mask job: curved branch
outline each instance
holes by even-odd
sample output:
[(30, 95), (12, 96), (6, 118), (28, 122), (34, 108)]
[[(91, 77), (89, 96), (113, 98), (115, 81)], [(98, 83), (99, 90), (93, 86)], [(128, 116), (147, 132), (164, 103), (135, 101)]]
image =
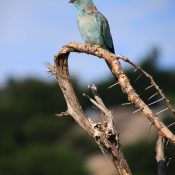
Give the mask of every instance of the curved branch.
[[(86, 45), (78, 43), (73, 42), (63, 47), (59, 54), (55, 55), (56, 74), (61, 88), (62, 90), (68, 106), (68, 110), (71, 115), (75, 113), (74, 109), (76, 106), (80, 106), (77, 99), (74, 95), (71, 97), (68, 97), (66, 94), (67, 91), (71, 92), (74, 94), (70, 79), (68, 74), (67, 61), (70, 52), (80, 52), (90, 54), (104, 59), (108, 62), (111, 67), (112, 72), (115, 74), (118, 79), (118, 81), (123, 91), (127, 96), (129, 101), (132, 103), (143, 112), (145, 117), (149, 119), (152, 124), (157, 128), (160, 134), (168, 139), (173, 143), (175, 144), (175, 135), (161, 122), (157, 116), (142, 99), (141, 99), (132, 86), (128, 78), (124, 72), (120, 64), (119, 59), (122, 59), (123, 57), (117, 54), (117, 55), (111, 53), (95, 45), (91, 46), (92, 45)], [(77, 122), (84, 128), (84, 129), (89, 128), (88, 130), (90, 130), (90, 134), (93, 134), (92, 129), (87, 122), (88, 120), (84, 114), (83, 113), (82, 109), (80, 107), (79, 112), (81, 116)], [(64, 79), (68, 79), (68, 80), (64, 85)], [(75, 100), (75, 102), (72, 101)]]
[(87, 116), (86, 116), (81, 107), (73, 89), (68, 70), (68, 57), (70, 52), (74, 51), (75, 50), (69, 47), (70, 46), (65, 46), (59, 54), (55, 56), (55, 65), (53, 66), (49, 64), (47, 64), (47, 66), (51, 73), (56, 76), (57, 79), (60, 87), (62, 91), (67, 104), (67, 111), (56, 116), (60, 116), (71, 115), (74, 119), (87, 133), (93, 137), (98, 145), (104, 154), (105, 153), (110, 158), (117, 169), (120, 175), (132, 175), (131, 171), (123, 154), (120, 143), (119, 142), (119, 133), (115, 130), (113, 122), (113, 117), (111, 112), (107, 109), (99, 96), (97, 92), (97, 88), (94, 86), (90, 87), (92, 92), (94, 96), (94, 100), (90, 100), (95, 103), (98, 108), (104, 113), (105, 117), (105, 121), (102, 123), (93, 123), (93, 121)]

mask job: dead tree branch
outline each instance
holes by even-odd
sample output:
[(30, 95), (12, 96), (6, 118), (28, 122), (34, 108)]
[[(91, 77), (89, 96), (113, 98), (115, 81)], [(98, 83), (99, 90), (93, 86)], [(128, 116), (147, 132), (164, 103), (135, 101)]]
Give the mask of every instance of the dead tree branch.
[(113, 122), (113, 117), (111, 111), (108, 110), (105, 106), (103, 102), (98, 94), (97, 89), (94, 85), (90, 87), (94, 97), (94, 99), (89, 98), (92, 103), (98, 108), (100, 109), (105, 116), (105, 120), (101, 123), (95, 123), (87, 116), (86, 116), (81, 107), (73, 89), (72, 85), (68, 71), (68, 57), (69, 53), (65, 52), (65, 53), (55, 57), (55, 65), (53, 66), (49, 64), (47, 64), (47, 66), (52, 73), (52, 74), (56, 75), (56, 77), (66, 100), (68, 110), (56, 116), (60, 116), (71, 115), (75, 120), (87, 133), (93, 137), (100, 148), (104, 154), (108, 156), (110, 158), (117, 169), (120, 175), (132, 175), (131, 171), (126, 161), (121, 148), (119, 141), (119, 133), (115, 130)]
[(151, 75), (144, 70), (143, 69), (132, 62), (126, 57), (118, 55), (117, 54), (118, 58), (119, 59), (120, 59), (126, 62), (131, 65), (135, 68), (141, 72), (141, 74), (142, 74), (147, 77), (150, 81), (151, 82), (151, 86), (150, 85), (147, 89), (151, 87), (153, 86), (165, 101), (169, 110), (174, 114), (175, 114), (175, 110), (170, 103), (170, 101), (168, 99), (159, 87)]
[(108, 110), (100, 97), (97, 91), (97, 87), (94, 85), (93, 85), (89, 87), (91, 90), (94, 97), (94, 99), (90, 98), (89, 98), (92, 103), (99, 109), (101, 110), (101, 111), (104, 115), (104, 121), (101, 123), (93, 124), (93, 128), (96, 128), (94, 137), (96, 142), (104, 154), (108, 156), (112, 161), (119, 172), (119, 174), (131, 174), (131, 172), (129, 168), (122, 152), (119, 140), (119, 133), (114, 127), (113, 115), (112, 115), (111, 111)]
[(158, 140), (156, 150), (157, 154), (156, 158), (158, 162), (158, 170), (159, 175), (165, 175), (164, 170), (161, 162), (164, 160), (162, 138), (164, 137), (168, 139), (175, 144), (175, 135), (162, 123), (154, 112), (149, 108), (150, 104), (146, 104), (140, 97), (132, 86), (127, 76), (124, 72), (120, 64), (119, 60), (122, 60), (130, 64), (136, 68), (145, 76), (149, 79), (151, 83), (151, 87), (154, 86), (157, 91), (166, 102), (168, 108), (171, 112), (175, 113), (175, 111), (168, 100), (154, 80), (149, 74), (133, 63), (129, 59), (118, 54), (113, 54), (103, 49), (98, 46), (85, 45), (73, 42), (63, 47), (63, 49), (55, 56), (54, 65), (48, 63), (47, 66), (51, 74), (56, 76), (57, 80), (65, 98), (67, 106), (67, 111), (56, 115), (59, 116), (65, 116), (69, 115), (73, 117), (76, 122), (91, 136), (93, 137), (100, 148), (104, 154), (108, 156), (112, 161), (117, 169), (120, 175), (132, 175), (131, 171), (123, 154), (119, 141), (119, 133), (114, 127), (113, 114), (106, 107), (99, 95), (97, 89), (95, 85), (89, 87), (94, 97), (92, 98), (84, 94), (103, 114), (104, 118), (103, 122), (98, 123), (94, 123), (88, 116), (86, 116), (75, 94), (69, 74), (68, 63), (68, 57), (71, 52), (79, 52), (93, 55), (103, 59), (107, 61), (110, 66), (111, 70), (115, 76), (117, 80), (117, 84), (121, 86), (122, 91), (127, 95), (129, 103), (133, 104), (139, 109), (136, 111), (142, 111), (145, 117), (149, 119), (152, 125), (156, 127), (158, 131), (160, 136)]
[(158, 175), (166, 175), (166, 168), (164, 154), (164, 139), (160, 134), (157, 141), (156, 150), (156, 157), (158, 168)]
[[(128, 99), (128, 101), (134, 104), (138, 109), (142, 111), (145, 117), (149, 119), (151, 123), (155, 126), (160, 134), (164, 137), (168, 139), (173, 143), (175, 144), (175, 135), (161, 122), (157, 116), (149, 107), (140, 97), (134, 89), (131, 84), (128, 78), (124, 72), (120, 64), (119, 59), (123, 59), (131, 64), (132, 62), (127, 60), (130, 60), (128, 59), (124, 59), (124, 57), (118, 54), (113, 54), (103, 49), (98, 46), (85, 45), (83, 44), (73, 42), (63, 47), (63, 49), (56, 55), (55, 56), (55, 68), (52, 72), (57, 75), (56, 76), (59, 84), (63, 92), (68, 108), (68, 113), (73, 116), (73, 115), (77, 115), (78, 116), (74, 119), (79, 123), (80, 126), (86, 130), (89, 134), (93, 135), (93, 130), (91, 126), (90, 127), (89, 122), (87, 118), (84, 114), (76, 97), (74, 93), (69, 75), (68, 71), (68, 67), (67, 60), (70, 53), (71, 52), (78, 52), (90, 54), (96, 56), (100, 58), (102, 58), (108, 62), (111, 67), (112, 72), (115, 74), (121, 87), (123, 92), (127, 95)], [(140, 68), (136, 66), (143, 74), (148, 76), (150, 79), (153, 85), (156, 86), (159, 93), (163, 93), (162, 92), (156, 84), (154, 80), (145, 72)], [(167, 101), (168, 103), (168, 107), (172, 108), (170, 104), (169, 106), (169, 101)], [(162, 98), (166, 99), (164, 93)], [(76, 111), (77, 107), (80, 110)], [(71, 96), (69, 95), (72, 94)]]

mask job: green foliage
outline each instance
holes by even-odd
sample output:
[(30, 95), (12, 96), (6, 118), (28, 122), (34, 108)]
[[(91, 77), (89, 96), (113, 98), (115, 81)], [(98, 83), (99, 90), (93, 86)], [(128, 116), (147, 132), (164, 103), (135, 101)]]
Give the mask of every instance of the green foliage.
[[(145, 141), (139, 141), (138, 143), (131, 145), (127, 146), (124, 150), (124, 153), (127, 160), (134, 175), (152, 175), (157, 174), (157, 163), (155, 158), (156, 154), (155, 153), (156, 141), (155, 139), (150, 142)], [(175, 147), (173, 144), (169, 143), (167, 146), (165, 143), (164, 155), (165, 153), (165, 164), (169, 166), (166, 167), (167, 173), (169, 175), (174, 175), (175, 167), (175, 155), (174, 153)]]
[(124, 153), (127, 160), (133, 173), (133, 174), (138, 175), (152, 175), (156, 174), (156, 161), (154, 155), (155, 157), (155, 143), (151, 143), (143, 141), (133, 145), (131, 145), (126, 148), (125, 147)]
[[(68, 174), (83, 174), (85, 175), (89, 173), (84, 169), (78, 152), (77, 154), (73, 154), (73, 149), (70, 149), (69, 145), (64, 142), (64, 139), (67, 134), (74, 126), (73, 120), (69, 118), (58, 118), (53, 114), (56, 112), (60, 112), (66, 108), (63, 96), (59, 90), (57, 84), (42, 82), (44, 81), (28, 79), (23, 81), (17, 81), (10, 79), (5, 88), (1, 88), (0, 93), (0, 136), (1, 140), (0, 145), (0, 174), (7, 175), (33, 175)], [(70, 139), (72, 135), (69, 135), (66, 139)], [(85, 134), (84, 137), (88, 137)]]
[(35, 145), (28, 145), (30, 146), (23, 148), (25, 149), (19, 149), (13, 156), (7, 157), (1, 157), (0, 160), (0, 174), (7, 175), (51, 175), (49, 174), (56, 175), (61, 174), (68, 175), (72, 174), (73, 175), (81, 174), (88, 175), (88, 173), (85, 169), (80, 166), (81, 164), (80, 162), (72, 152), (64, 148), (55, 146)]

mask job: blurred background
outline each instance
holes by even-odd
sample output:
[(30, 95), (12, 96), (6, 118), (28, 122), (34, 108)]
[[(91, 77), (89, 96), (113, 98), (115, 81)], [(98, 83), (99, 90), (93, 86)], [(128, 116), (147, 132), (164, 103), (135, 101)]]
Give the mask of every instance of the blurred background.
[[(76, 11), (74, 6), (67, 1), (49, 0), (0, 0), (0, 97), (0, 175), (51, 175), (72, 175), (76, 174), (87, 175), (114, 175), (116, 172), (112, 164), (102, 154), (94, 142), (70, 117), (64, 118), (59, 118), (55, 117), (55, 113), (59, 113), (66, 110), (66, 105), (62, 94), (56, 82), (54, 77), (50, 77), (44, 63), (46, 61), (53, 63), (53, 55), (59, 51), (65, 44), (71, 41), (83, 42), (76, 26)], [(110, 25), (116, 52), (128, 57), (134, 62), (138, 64), (152, 75), (175, 107), (175, 53), (174, 49), (175, 37), (175, 1), (171, 0), (159, 0), (155, 1), (147, 0), (125, 0), (121, 1), (117, 0), (94, 0), (97, 7), (108, 19)], [(120, 129), (123, 151), (134, 174), (139, 175), (152, 175), (156, 173), (155, 147), (157, 136), (156, 130), (150, 129), (150, 123), (143, 117), (141, 113), (131, 114), (136, 109), (132, 106), (122, 106), (122, 104), (127, 102), (126, 96), (122, 94), (120, 87), (118, 86), (108, 89), (115, 81), (103, 60), (84, 54), (71, 54), (69, 61), (70, 71), (75, 89), (82, 105), (87, 114), (96, 120), (100, 119), (100, 112), (92, 106), (87, 99), (82, 96), (83, 92), (90, 94), (86, 85), (94, 83), (98, 86), (99, 92), (106, 105), (111, 109), (115, 117), (115, 123)], [(157, 96), (148, 102), (148, 98), (155, 93), (154, 89), (144, 90), (150, 83), (142, 77), (135, 83), (134, 83), (140, 73), (134, 71), (134, 69), (126, 64), (121, 63), (137, 91), (147, 104), (161, 98)], [(173, 175), (175, 171), (175, 158), (174, 147), (171, 143), (167, 143), (165, 149), (166, 162), (168, 166), (168, 174)], [(175, 119), (170, 113), (166, 112), (159, 116), (169, 126)], [(162, 102), (151, 107), (156, 112), (165, 108), (165, 104)], [(175, 133), (175, 126), (171, 125), (170, 130)]]

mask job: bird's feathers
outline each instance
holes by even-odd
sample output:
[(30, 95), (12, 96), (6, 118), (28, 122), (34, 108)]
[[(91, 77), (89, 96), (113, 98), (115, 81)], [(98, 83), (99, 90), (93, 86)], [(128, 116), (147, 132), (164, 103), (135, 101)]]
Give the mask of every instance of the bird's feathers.
[(112, 37), (110, 32), (110, 28), (107, 20), (96, 8), (92, 0), (71, 0), (71, 2), (73, 2), (77, 9), (78, 13), (77, 19), (78, 25), (79, 30), (85, 42), (89, 44), (94, 44), (99, 45), (103, 48), (113, 53), (115, 52), (114, 49)]
[(94, 13), (96, 24), (98, 29), (101, 34), (101, 35), (103, 38), (106, 49), (113, 53), (115, 53), (113, 42), (112, 37), (110, 31), (110, 29), (107, 19), (98, 11)]

